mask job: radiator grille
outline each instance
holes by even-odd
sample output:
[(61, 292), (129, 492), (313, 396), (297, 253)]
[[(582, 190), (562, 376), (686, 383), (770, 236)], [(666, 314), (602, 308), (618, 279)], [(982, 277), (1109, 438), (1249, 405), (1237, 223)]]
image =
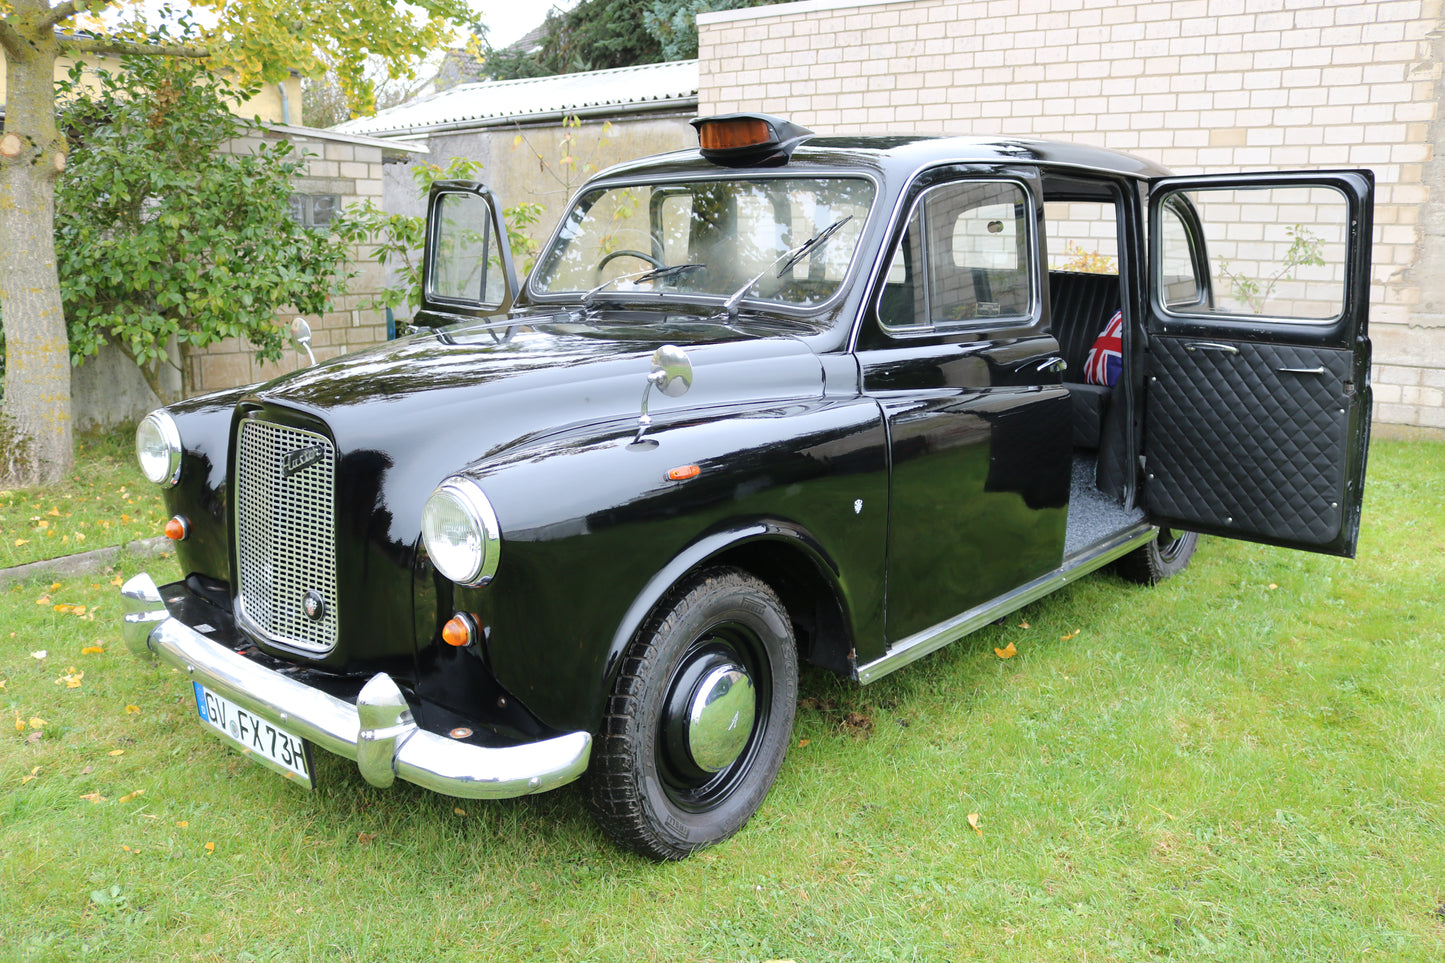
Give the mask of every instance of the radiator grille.
[[(334, 500), (335, 452), (329, 440), (320, 434), (249, 418), (241, 422), (236, 461), (236, 531), (241, 613), (251, 625), (279, 643), (314, 652), (329, 651), (336, 643), (337, 596), (335, 567)], [(322, 603), (319, 617), (307, 616), (307, 595)]]

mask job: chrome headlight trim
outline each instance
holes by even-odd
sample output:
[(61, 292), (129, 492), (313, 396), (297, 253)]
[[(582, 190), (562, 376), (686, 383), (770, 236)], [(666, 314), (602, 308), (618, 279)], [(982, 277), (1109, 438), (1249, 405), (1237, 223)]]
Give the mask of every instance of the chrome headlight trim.
[[(455, 583), (470, 586), (481, 586), (490, 582), (498, 569), (501, 540), (500, 528), (494, 509), (477, 483), (466, 476), (451, 476), (443, 481), (429, 497), (423, 511), (422, 532), (424, 544), (433, 565), (446, 577)], [(445, 499), (460, 510), (473, 530), (478, 543), (476, 555), (460, 570), (450, 571), (443, 564), (440, 557), (446, 555), (446, 551), (438, 552), (428, 520), (432, 515), (432, 504), (439, 499)]]
[[(136, 444), (137, 458), (143, 473), (149, 481), (163, 487), (172, 487), (179, 481), (182, 459), (182, 447), (179, 432), (173, 418), (163, 409), (156, 409), (145, 416), (136, 429)], [(163, 472), (152, 474), (143, 455), (143, 435), (148, 428), (156, 433), (166, 449), (166, 461)]]

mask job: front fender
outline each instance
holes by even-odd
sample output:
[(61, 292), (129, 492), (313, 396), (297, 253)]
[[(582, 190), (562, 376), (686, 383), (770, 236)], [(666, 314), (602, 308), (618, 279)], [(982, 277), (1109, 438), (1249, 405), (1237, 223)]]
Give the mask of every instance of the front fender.
[[(477, 589), (444, 586), (438, 593), (439, 619), (449, 616), (448, 605), (480, 615), (486, 636), (480, 655), (493, 677), (550, 728), (595, 731), (624, 647), (653, 607), (687, 573), (742, 546), (773, 542), (812, 560), (820, 578), (837, 594), (861, 654), (882, 645), (883, 573), (887, 518), (887, 456), (884, 431), (876, 404), (862, 399), (784, 404), (763, 409), (700, 412), (651, 428), (645, 444), (634, 444), (635, 424), (623, 424), (601, 437), (560, 439), (477, 466), (472, 472), (488, 495), (503, 530), (500, 563), (492, 583)], [(697, 476), (679, 482), (668, 479), (668, 469), (697, 465)]]

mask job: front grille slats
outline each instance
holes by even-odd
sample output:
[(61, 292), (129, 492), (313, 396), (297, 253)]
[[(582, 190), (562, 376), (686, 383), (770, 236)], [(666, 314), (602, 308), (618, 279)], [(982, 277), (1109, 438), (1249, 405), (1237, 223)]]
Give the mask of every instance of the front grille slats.
[[(248, 418), (241, 423), (236, 458), (236, 530), (240, 612), (246, 621), (276, 642), (315, 653), (325, 653), (336, 645), (337, 605), (334, 520), (335, 450), (328, 438), (314, 432)], [(307, 616), (307, 596), (321, 603), (320, 617)]]

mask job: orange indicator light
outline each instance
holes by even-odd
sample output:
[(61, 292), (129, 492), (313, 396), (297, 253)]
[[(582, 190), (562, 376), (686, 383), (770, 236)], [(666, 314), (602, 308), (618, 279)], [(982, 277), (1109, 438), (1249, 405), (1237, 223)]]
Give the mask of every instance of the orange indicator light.
[(445, 624), (442, 631), (442, 638), (446, 643), (455, 647), (463, 647), (471, 643), (473, 639), (475, 624), (469, 615), (458, 613)]
[(772, 133), (766, 121), (753, 118), (736, 118), (727, 120), (711, 121), (700, 124), (699, 131), (700, 147), (705, 150), (725, 150), (749, 147), (767, 143), (772, 139)]
[(190, 524), (183, 516), (177, 515), (167, 521), (164, 528), (164, 534), (173, 541), (181, 541), (188, 537), (190, 530)]
[(669, 480), (676, 481), (682, 481), (689, 480), (696, 477), (702, 472), (698, 465), (686, 465), (673, 468), (668, 471), (666, 476)]

